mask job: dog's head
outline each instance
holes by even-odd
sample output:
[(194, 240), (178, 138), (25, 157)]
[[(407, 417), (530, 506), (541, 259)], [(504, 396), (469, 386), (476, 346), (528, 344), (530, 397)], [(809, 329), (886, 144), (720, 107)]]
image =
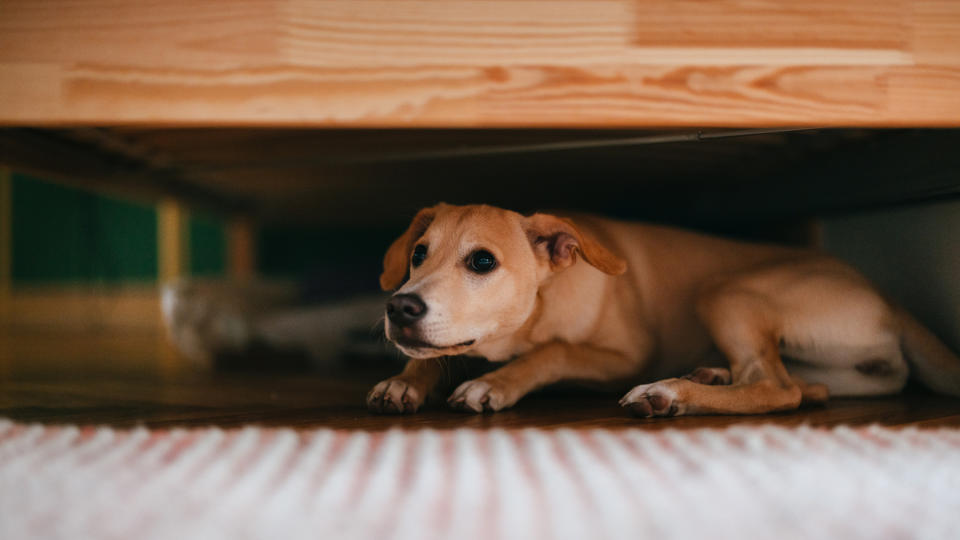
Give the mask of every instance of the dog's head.
[(626, 264), (567, 219), (545, 214), (536, 214), (526, 217), (514, 212), (484, 205), (456, 206), (441, 204), (420, 210), (406, 231), (386, 251), (380, 283), (384, 290), (398, 289), (386, 305), (386, 336), (406, 354), (417, 359), (467, 353), (482, 344), (508, 336), (522, 327), (534, 310), (539, 287), (549, 277), (575, 263), (578, 255), (591, 265), (608, 274), (617, 275), (626, 271)]

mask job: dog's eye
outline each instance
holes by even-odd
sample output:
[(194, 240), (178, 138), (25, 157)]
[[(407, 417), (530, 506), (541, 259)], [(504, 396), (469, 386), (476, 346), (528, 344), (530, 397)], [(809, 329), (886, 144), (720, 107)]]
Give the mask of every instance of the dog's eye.
[(496, 258), (489, 252), (485, 250), (479, 250), (472, 253), (467, 260), (467, 266), (473, 271), (477, 273), (485, 273), (489, 272), (495, 268), (497, 264)]
[(413, 266), (417, 267), (421, 265), (425, 259), (427, 255), (427, 246), (422, 244), (416, 246), (413, 252), (411, 261)]

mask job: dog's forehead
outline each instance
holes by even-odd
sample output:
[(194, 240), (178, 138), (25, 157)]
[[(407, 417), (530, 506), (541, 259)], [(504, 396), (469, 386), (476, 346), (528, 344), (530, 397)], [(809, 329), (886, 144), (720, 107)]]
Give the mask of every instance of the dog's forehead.
[(437, 242), (448, 244), (452, 247), (466, 243), (501, 247), (507, 249), (516, 242), (519, 232), (518, 221), (512, 213), (498, 208), (478, 205), (474, 206), (452, 207), (436, 216), (424, 236), (433, 243)]

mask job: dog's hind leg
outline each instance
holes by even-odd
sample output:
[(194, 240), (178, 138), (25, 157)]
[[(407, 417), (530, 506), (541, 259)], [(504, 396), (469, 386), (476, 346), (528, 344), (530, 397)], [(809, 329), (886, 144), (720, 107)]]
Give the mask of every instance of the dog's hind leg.
[(764, 296), (748, 291), (728, 288), (704, 297), (698, 306), (699, 315), (717, 347), (730, 363), (731, 385), (713, 385), (701, 384), (688, 379), (669, 379), (635, 387), (619, 403), (638, 416), (668, 416), (688, 414), (754, 414), (795, 409), (802, 403), (805, 388), (810, 399), (824, 397), (825, 389), (817, 387), (807, 388), (805, 384), (799, 384), (787, 371), (779, 355), (778, 344), (779, 323), (776, 311)]
[(732, 381), (732, 376), (729, 369), (720, 367), (701, 367), (680, 378), (700, 384), (709, 385), (729, 385)]

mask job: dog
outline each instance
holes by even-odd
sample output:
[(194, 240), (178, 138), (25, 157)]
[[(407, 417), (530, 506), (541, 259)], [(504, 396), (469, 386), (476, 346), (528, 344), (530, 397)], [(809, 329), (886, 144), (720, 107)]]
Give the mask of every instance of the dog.
[(803, 404), (827, 402), (828, 396), (874, 396), (900, 392), (911, 371), (933, 391), (960, 396), (960, 359), (907, 312), (891, 303), (851, 266), (815, 250), (735, 241), (662, 226), (628, 223), (586, 215), (566, 216), (538, 213), (529, 216), (486, 205), (455, 206), (442, 203), (419, 211), (405, 232), (390, 245), (384, 257), (380, 286), (393, 293), (385, 307), (385, 336), (410, 359), (401, 373), (374, 386), (365, 403), (375, 413), (414, 413), (442, 386), (448, 356), (478, 356), (503, 366), (457, 386), (446, 400), (452, 408), (475, 413), (504, 410), (534, 390), (563, 381), (626, 391), (619, 404), (639, 417), (715, 414), (757, 414), (796, 409)]

